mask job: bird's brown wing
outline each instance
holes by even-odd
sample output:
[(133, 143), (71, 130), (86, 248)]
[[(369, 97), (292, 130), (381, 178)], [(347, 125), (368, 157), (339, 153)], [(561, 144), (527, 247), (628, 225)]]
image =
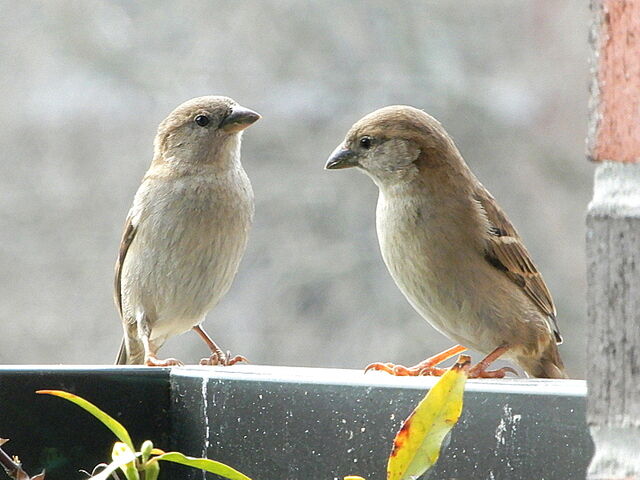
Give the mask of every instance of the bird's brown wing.
[(532, 260), (530, 255), (515, 229), (490, 193), (483, 186), (478, 184), (475, 193), (475, 197), (485, 211), (490, 224), (489, 239), (486, 254), (487, 261), (497, 268), (501, 270), (529, 296), (535, 304), (549, 319), (549, 327), (554, 334), (557, 342), (561, 344), (562, 340), (556, 320), (556, 310), (551, 294), (542, 277)]
[(125, 259), (130, 246), (135, 236), (137, 230), (133, 223), (133, 218), (131, 214), (127, 217), (122, 238), (120, 245), (118, 258), (115, 267), (114, 298), (120, 314), (123, 319), (121, 290), (122, 286), (121, 282), (122, 270)]

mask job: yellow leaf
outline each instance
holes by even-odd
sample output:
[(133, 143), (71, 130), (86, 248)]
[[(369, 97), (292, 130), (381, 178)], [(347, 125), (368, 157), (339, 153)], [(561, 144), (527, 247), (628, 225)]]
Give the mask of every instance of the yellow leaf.
[(112, 452), (112, 456), (113, 462), (100, 471), (99, 473), (87, 480), (107, 480), (112, 478), (112, 473), (118, 469), (121, 468), (127, 464), (133, 465), (136, 459), (138, 454), (134, 453), (127, 445), (121, 442), (115, 442)]
[(464, 387), (467, 379), (470, 365), (470, 357), (466, 355), (461, 355), (456, 364), (449, 369), (431, 389), (411, 414), (405, 421), (395, 437), (392, 451), (387, 466), (387, 480), (411, 480), (416, 479), (428, 470), (438, 459), (442, 443), (445, 437), (457, 422), (462, 411)]
[(119, 464), (119, 467), (125, 475), (128, 480), (139, 480), (139, 475), (135, 463), (137, 454), (130, 449), (129, 446), (121, 442), (115, 442), (112, 452), (112, 457), (113, 461)]
[(345, 475), (344, 480), (366, 480), (362, 477), (358, 476), (354, 476), (350, 475), (351, 476), (346, 476)]

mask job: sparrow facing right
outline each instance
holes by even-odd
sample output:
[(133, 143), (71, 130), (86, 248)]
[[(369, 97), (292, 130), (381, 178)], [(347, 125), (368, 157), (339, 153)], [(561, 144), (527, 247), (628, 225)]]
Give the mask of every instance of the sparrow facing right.
[(562, 341), (556, 322), (556, 310), (549, 291), (517, 232), (495, 200), (469, 169), (451, 138), (437, 120), (420, 110), (407, 106), (391, 106), (377, 110), (358, 121), (331, 155), (325, 168), (332, 169), (355, 167), (365, 172), (380, 189), (376, 217), (378, 238), (383, 259), (396, 284), (417, 312), (441, 333), (460, 344), (413, 367), (376, 363), (367, 367), (401, 375), (441, 374), (436, 364), (470, 347), (488, 356), (469, 372), (475, 377), (503, 377), (510, 368), (488, 371), (487, 366), (501, 355), (517, 363), (531, 376), (545, 378), (567, 378), (556, 344)]
[(181, 364), (177, 359), (159, 360), (156, 355), (158, 350), (168, 338), (193, 328), (213, 351), (208, 363), (228, 365), (245, 359), (239, 356), (231, 358), (216, 345), (200, 326), (208, 311), (213, 308), (230, 288), (246, 246), (254, 211), (253, 193), (250, 182), (240, 162), (241, 133), (261, 117), (256, 112), (240, 106), (231, 97), (207, 96), (192, 99), (179, 106), (160, 124), (154, 144), (154, 158), (136, 194), (125, 225), (115, 272), (115, 301), (123, 322), (124, 337), (116, 363), (161, 366)]

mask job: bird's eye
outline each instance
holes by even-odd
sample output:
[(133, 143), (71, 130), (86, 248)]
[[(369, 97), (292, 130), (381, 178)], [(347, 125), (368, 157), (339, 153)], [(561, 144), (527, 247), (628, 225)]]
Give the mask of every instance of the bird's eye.
[(365, 149), (369, 149), (372, 145), (372, 138), (368, 136), (363, 136), (365, 137), (360, 138), (359, 143), (360, 146)]
[(210, 122), (210, 120), (208, 116), (204, 115), (197, 115), (194, 120), (197, 125), (203, 127), (207, 126)]

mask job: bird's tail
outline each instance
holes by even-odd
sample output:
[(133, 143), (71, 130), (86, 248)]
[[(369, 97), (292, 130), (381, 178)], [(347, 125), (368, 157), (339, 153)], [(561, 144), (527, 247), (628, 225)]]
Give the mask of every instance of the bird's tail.
[(555, 342), (550, 342), (545, 350), (536, 358), (520, 358), (520, 364), (530, 376), (538, 378), (543, 378), (564, 379), (568, 378), (556, 344)]
[(129, 351), (127, 351), (126, 341), (123, 337), (118, 353), (115, 364), (118, 365), (139, 365), (144, 363), (144, 350), (141, 342), (131, 341), (129, 343)]
[(126, 365), (127, 363), (127, 355), (124, 337), (121, 342), (119, 350), (116, 359), (115, 364), (118, 365)]

